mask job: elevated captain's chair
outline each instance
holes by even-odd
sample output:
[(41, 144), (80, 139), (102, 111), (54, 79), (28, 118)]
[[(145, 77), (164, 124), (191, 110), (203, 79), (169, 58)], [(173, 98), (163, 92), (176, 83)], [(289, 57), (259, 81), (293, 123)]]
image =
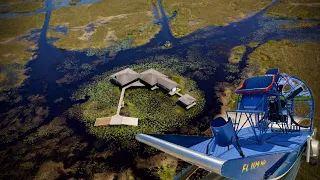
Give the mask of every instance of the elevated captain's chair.
[[(268, 128), (269, 121), (268, 123), (266, 116), (268, 115), (268, 106), (270, 98), (271, 97), (279, 96), (279, 93), (277, 89), (276, 80), (278, 77), (278, 69), (272, 69), (265, 75), (252, 77), (245, 79), (241, 87), (236, 90), (236, 94), (241, 94), (241, 99), (238, 105), (237, 109), (237, 113), (239, 118), (235, 120), (235, 124), (240, 124), (241, 116), (244, 116), (248, 119), (243, 123), (245, 124), (249, 122), (253, 130), (256, 135), (261, 134), (254, 129), (258, 128), (261, 132), (265, 132)], [(237, 133), (243, 127), (236, 126)], [(257, 139), (259, 142), (261, 138), (257, 137)]]
[(233, 127), (233, 125), (230, 117), (227, 123), (224, 118), (220, 117), (217, 118), (211, 121), (211, 128), (214, 135), (214, 143), (213, 140), (208, 144), (207, 149), (207, 154), (211, 155), (214, 151), (217, 145), (221, 147), (228, 147), (232, 144), (237, 150), (242, 157), (244, 157), (244, 155), (239, 145), (237, 136)]
[(267, 74), (269, 75), (261, 76), (257, 76), (245, 79), (241, 87), (236, 90), (236, 94), (241, 94), (242, 96), (238, 110), (246, 110), (250, 111), (254, 110), (267, 111), (267, 105), (266, 101), (269, 94), (275, 91), (275, 84), (276, 76), (272, 74)]

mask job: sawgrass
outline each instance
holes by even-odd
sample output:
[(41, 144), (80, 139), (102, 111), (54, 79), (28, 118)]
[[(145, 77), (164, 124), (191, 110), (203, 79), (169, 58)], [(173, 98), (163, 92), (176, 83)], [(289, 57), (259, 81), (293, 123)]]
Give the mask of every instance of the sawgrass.
[(235, 22), (247, 17), (249, 12), (255, 12), (259, 11), (263, 9), (273, 1), (269, 0), (263, 0), (259, 1), (253, 0), (217, 0), (213, 1), (209, 0), (202, 0), (198, 1), (190, 0), (163, 0), (163, 6), (168, 15), (170, 15), (175, 11), (177, 11), (177, 16), (170, 21), (170, 26), (174, 36), (179, 37), (187, 35), (196, 30), (210, 26), (222, 26), (226, 25), (231, 22)]
[[(133, 42), (132, 46), (139, 46), (147, 43), (160, 31), (160, 26), (153, 24), (153, 16), (150, 12), (152, 9), (152, 5), (151, 1), (146, 1), (138, 0), (127, 2), (129, 1), (103, 1), (88, 5), (84, 5), (73, 7), (67, 7), (52, 11), (50, 26), (66, 25), (72, 28), (77, 27), (77, 31), (69, 29), (68, 35), (60, 38), (55, 44), (58, 48), (64, 49), (81, 50), (90, 48), (97, 49), (104, 49), (114, 45), (126, 39), (131, 39)], [(91, 23), (93, 23), (95, 27), (89, 39), (80, 38), (86, 33), (82, 29)], [(97, 21), (109, 22), (106, 24), (97, 23)], [(112, 34), (112, 39), (107, 38)]]
[(77, 3), (81, 1), (82, 0), (72, 0), (68, 3), (71, 5), (76, 5)]
[(23, 2), (23, 0), (1, 0), (0, 2), (0, 6), (8, 6), (13, 4), (17, 4)]
[(25, 70), (25, 66), (28, 61), (32, 59), (33, 54), (34, 53), (27, 50), (31, 43), (26, 41), (17, 41), (19, 42), (15, 42), (0, 44), (0, 58), (1, 56), (0, 65), (0, 91), (7, 90), (11, 88), (20, 86), (22, 83), (27, 77), (28, 76), (24, 75)]
[[(129, 14), (143, 12), (152, 10), (152, 5), (151, 1), (141, 0), (135, 0), (131, 1), (123, 0), (110, 0), (106, 1), (100, 1), (96, 3), (87, 5), (74, 6), (70, 7), (65, 7), (52, 11), (50, 23), (50, 26), (64, 25), (68, 25), (70, 27), (85, 26), (98, 19), (103, 17), (107, 17), (119, 15), (124, 14)], [(143, 18), (144, 14), (141, 14), (140, 18)], [(136, 22), (140, 20), (137, 18)]]
[(242, 59), (243, 56), (246, 51), (246, 46), (244, 45), (238, 45), (240, 46), (236, 46), (232, 48), (230, 53), (229, 60), (232, 63), (239, 63)]
[(299, 22), (291, 24), (283, 24), (279, 26), (284, 29), (299, 28), (306, 28), (319, 27), (320, 25), (320, 23), (318, 22), (313, 22), (301, 21), (303, 22)]
[(60, 38), (64, 36), (64, 34), (60, 32), (55, 31), (51, 29), (50, 28), (47, 32), (46, 37), (49, 38)]
[(0, 133), (0, 144), (9, 143), (24, 135), (28, 131), (39, 126), (45, 119), (48, 115), (48, 107), (44, 106), (46, 102), (45, 97), (36, 95), (37, 96), (30, 96), (28, 99), (28, 105), (24, 105), (18, 106), (13, 109), (10, 109), (8, 112), (1, 114), (0, 119), (1, 117), (0, 128), (1, 126)]
[(300, 0), (283, 0), (285, 1), (281, 1), (277, 4), (269, 9), (266, 14), (269, 16), (284, 18), (292, 18), (311, 19), (320, 19), (320, 15), (319, 6), (320, 6), (319, 1), (315, 0), (306, 0), (308, 1)]
[(21, 3), (17, 3), (13, 4), (6, 9), (6, 10), (10, 12), (21, 13), (25, 13), (32, 12), (44, 7), (44, 5), (43, 0), (35, 0), (31, 1), (22, 1)]
[(252, 48), (258, 47), (257, 46), (261, 43), (258, 42), (251, 42), (247, 45)]
[(46, 13), (40, 13), (35, 15), (29, 16), (24, 16), (12, 18), (0, 18), (0, 28), (1, 30), (0, 41), (4, 41), (10, 39), (8, 38), (13, 38), (21, 36), (28, 33), (29, 31), (33, 29), (37, 29), (41, 28), (44, 22), (45, 14)]
[[(69, 30), (67, 35), (62, 37), (55, 43), (56, 47), (63, 49), (81, 50), (89, 48), (98, 49), (103, 49), (115, 45), (117, 42), (125, 40), (127, 38), (133, 39), (133, 46), (137, 46), (142, 45), (148, 42), (160, 30), (160, 26), (152, 24), (152, 16), (148, 15), (144, 12), (142, 13), (133, 14), (122, 18), (116, 19), (111, 20), (111, 22), (105, 25), (100, 25), (96, 26), (93, 33), (89, 39), (85, 39), (81, 38), (85, 32), (81, 30)], [(142, 31), (139, 29), (151, 22), (151, 26), (146, 28)], [(108, 35), (113, 36), (112, 39), (108, 39)]]

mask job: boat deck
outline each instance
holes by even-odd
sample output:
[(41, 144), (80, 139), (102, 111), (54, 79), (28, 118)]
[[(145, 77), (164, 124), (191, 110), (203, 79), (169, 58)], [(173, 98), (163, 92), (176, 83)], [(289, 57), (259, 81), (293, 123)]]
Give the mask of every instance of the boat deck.
[[(290, 152), (302, 146), (306, 143), (307, 136), (311, 134), (311, 131), (305, 130), (295, 132), (285, 133), (275, 133), (270, 131), (266, 133), (263, 137), (263, 143), (259, 144), (255, 136), (251, 127), (244, 128), (238, 133), (239, 139), (239, 143), (245, 156), (247, 157), (261, 155), (273, 154), (277, 153)], [(219, 158), (225, 160), (237, 159), (241, 157), (236, 149), (231, 144), (228, 151), (228, 147), (224, 147), (216, 146), (215, 150), (211, 156)], [(211, 140), (211, 138), (191, 146), (188, 148), (204, 154), (206, 154), (208, 144)]]

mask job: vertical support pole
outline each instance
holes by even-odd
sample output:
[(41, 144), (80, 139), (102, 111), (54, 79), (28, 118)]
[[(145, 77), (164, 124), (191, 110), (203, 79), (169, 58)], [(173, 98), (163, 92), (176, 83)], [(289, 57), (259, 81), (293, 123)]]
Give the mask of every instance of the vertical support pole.
[(310, 155), (311, 151), (310, 153), (311, 149), (311, 137), (309, 136), (308, 135), (307, 142), (306, 157), (306, 162), (309, 163), (310, 161)]

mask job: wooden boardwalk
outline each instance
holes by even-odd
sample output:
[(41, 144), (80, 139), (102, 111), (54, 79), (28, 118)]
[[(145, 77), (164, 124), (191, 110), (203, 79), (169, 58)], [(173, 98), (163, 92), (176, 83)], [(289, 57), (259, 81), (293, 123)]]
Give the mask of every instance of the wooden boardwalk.
[(137, 81), (135, 82), (130, 84), (122, 88), (122, 89), (118, 105), (116, 115), (119, 115), (122, 107), (122, 104), (125, 93), (125, 90), (131, 87), (141, 87), (146, 86), (139, 81)]

